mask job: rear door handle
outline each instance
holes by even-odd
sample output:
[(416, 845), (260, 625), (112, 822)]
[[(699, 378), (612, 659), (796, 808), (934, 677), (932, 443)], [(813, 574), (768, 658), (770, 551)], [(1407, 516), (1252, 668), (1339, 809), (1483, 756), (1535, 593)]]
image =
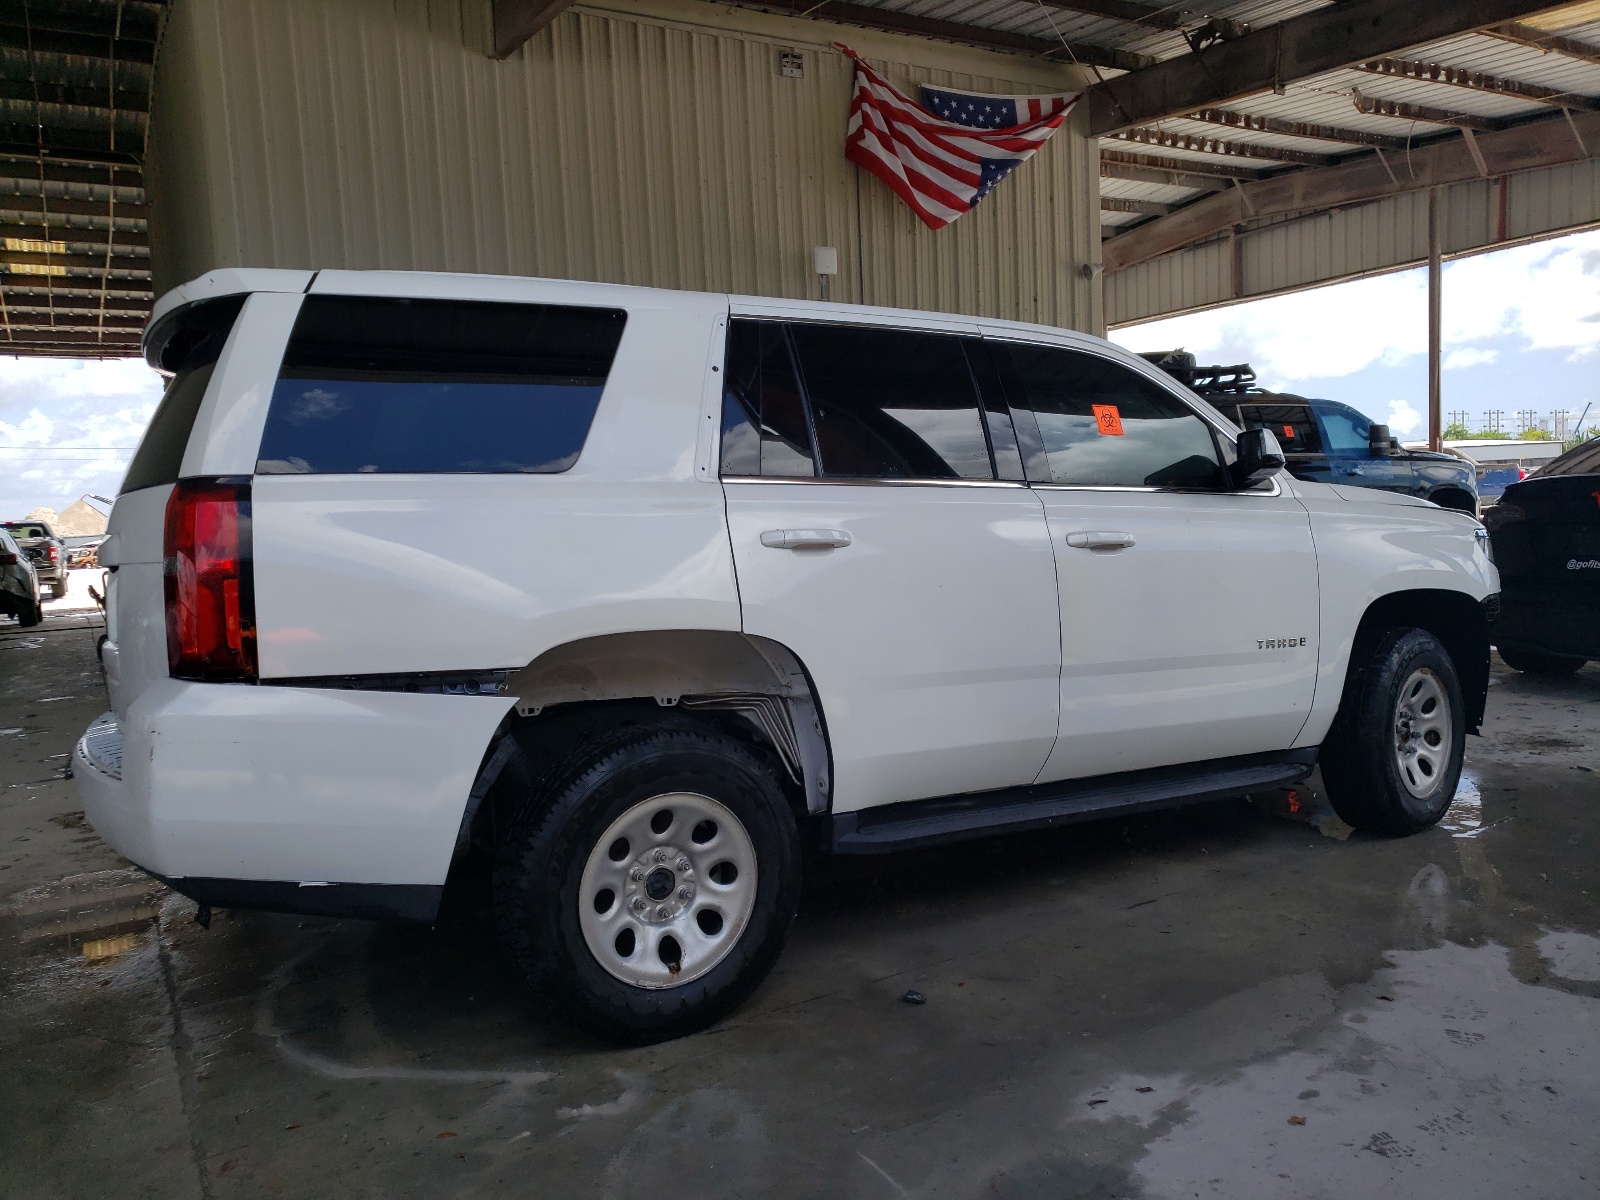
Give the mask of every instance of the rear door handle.
[(836, 529), (777, 529), (763, 532), (760, 536), (761, 545), (772, 548), (799, 550), (848, 547), (852, 542), (852, 537), (847, 531)]
[(1362, 468), (1356, 467), (1346, 468), (1344, 473), (1348, 475), (1357, 476), (1364, 476), (1365, 472)]
[(1113, 531), (1080, 531), (1067, 533), (1065, 541), (1069, 547), (1087, 549), (1100, 552), (1121, 550), (1135, 545), (1135, 539), (1130, 533)]

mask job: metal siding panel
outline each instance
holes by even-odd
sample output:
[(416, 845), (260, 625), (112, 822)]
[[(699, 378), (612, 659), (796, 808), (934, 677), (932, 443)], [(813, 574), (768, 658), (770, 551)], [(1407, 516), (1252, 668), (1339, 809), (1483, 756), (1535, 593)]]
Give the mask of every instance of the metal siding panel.
[[(810, 248), (831, 243), (841, 252), (833, 298), (1100, 329), (1100, 286), (1078, 272), (1098, 255), (1097, 155), (1079, 115), (975, 210), (941, 232), (930, 232), (874, 177), (858, 175), (842, 156), (852, 71), (848, 60), (818, 43), (833, 27), (745, 13), (740, 30), (713, 28), (723, 11), (696, 5), (656, 5), (673, 19), (580, 8), (569, 11), (504, 63), (488, 59), (485, 0), (255, 0), (175, 0), (170, 24), (205, 51), (206, 67), (163, 65), (164, 103), (152, 125), (153, 153), (165, 189), (153, 221), (159, 291), (218, 265), (452, 270), (537, 275), (799, 298), (818, 295)], [(1020, 94), (1062, 87), (1063, 69), (1021, 59), (1008, 77), (1006, 56), (853, 31), (853, 38), (899, 86), (925, 81), (982, 91)], [(804, 79), (782, 78), (775, 67), (780, 46), (804, 55)]]

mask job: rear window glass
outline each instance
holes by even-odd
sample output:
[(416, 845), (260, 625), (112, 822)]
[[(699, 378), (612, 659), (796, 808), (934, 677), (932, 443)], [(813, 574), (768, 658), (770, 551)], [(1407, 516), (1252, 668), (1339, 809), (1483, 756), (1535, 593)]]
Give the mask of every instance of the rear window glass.
[(43, 525), (23, 523), (12, 523), (8, 522), (5, 527), (14, 537), (26, 539), (52, 536)]
[(729, 329), (724, 386), (721, 473), (726, 476), (813, 477), (815, 473), (809, 423), (796, 379), (785, 329), (777, 323), (734, 320)]
[(123, 493), (176, 482), (192, 429), (216, 363), (246, 299), (242, 294), (194, 304), (167, 316), (151, 333), (148, 340), (151, 363), (173, 374), (131, 464), (120, 488)]
[(1284, 452), (1294, 454), (1320, 454), (1323, 446), (1315, 422), (1308, 405), (1278, 405), (1254, 404), (1240, 406), (1240, 424), (1245, 428), (1265, 428), (1273, 433)]
[(621, 310), (541, 305), (311, 295), (305, 300), (289, 342), (268, 415), (256, 469), (260, 473), (555, 473), (571, 468), (583, 448), (622, 334), (626, 316)]
[(1600, 474), (1600, 438), (1571, 450), (1547, 464), (1536, 473), (1541, 476)]
[(873, 328), (794, 324), (791, 331), (811, 410), (823, 475), (830, 477), (990, 479), (994, 477), (974, 384), (959, 337)]

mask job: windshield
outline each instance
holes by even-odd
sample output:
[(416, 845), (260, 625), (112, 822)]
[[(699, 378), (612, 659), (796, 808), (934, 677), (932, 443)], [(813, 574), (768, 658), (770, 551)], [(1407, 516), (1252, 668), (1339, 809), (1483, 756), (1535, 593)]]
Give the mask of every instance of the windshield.
[(1553, 460), (1537, 472), (1537, 476), (1600, 474), (1600, 438), (1595, 438), (1583, 444)]

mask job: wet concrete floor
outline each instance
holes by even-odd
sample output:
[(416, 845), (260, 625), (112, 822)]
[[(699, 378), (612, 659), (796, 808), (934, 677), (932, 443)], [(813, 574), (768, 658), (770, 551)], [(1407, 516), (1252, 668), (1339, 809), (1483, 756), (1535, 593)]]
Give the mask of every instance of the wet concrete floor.
[[(1559, 682), (1517, 675), (1497, 661), (1486, 737), (1468, 740), (1469, 777), (1445, 826), (1406, 840), (1367, 839), (1304, 804), (1313, 826), (1233, 803), (873, 861), (813, 861), (793, 938), (774, 975), (745, 1008), (713, 1031), (654, 1048), (618, 1050), (571, 1031), (511, 985), (470, 920), (430, 930), (235, 912), (200, 930), (189, 902), (142, 887), (81, 821), (71, 783), (56, 777), (77, 734), (103, 708), (91, 617), (61, 615), (30, 632), (0, 621), (0, 1194), (9, 1197), (501, 1196), (700, 1197), (1591, 1197), (1600, 1190), (1600, 666)], [(921, 1007), (899, 1001), (909, 987), (928, 997)]]

